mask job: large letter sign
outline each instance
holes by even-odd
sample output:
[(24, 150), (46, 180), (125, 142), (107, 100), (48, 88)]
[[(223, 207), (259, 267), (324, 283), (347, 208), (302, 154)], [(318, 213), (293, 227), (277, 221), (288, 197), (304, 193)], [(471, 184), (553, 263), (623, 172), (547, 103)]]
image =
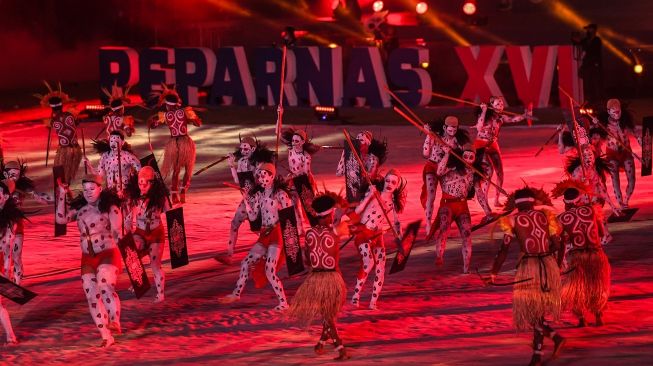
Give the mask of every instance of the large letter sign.
[(221, 104), (228, 105), (232, 104), (254, 106), (256, 105), (256, 97), (252, 78), (243, 47), (239, 46), (237, 47), (231, 47), (221, 48), (217, 50), (217, 58), (213, 84), (210, 94), (209, 104), (219, 105)]
[[(141, 74), (140, 90), (141, 96), (143, 100), (149, 100), (151, 92), (162, 90), (161, 84), (171, 85), (175, 84), (174, 63), (174, 49), (157, 47), (142, 50), (140, 56), (140, 76)], [(185, 99), (183, 103), (187, 102)]]
[(518, 98), (521, 100), (523, 105), (528, 105), (532, 102), (535, 108), (541, 108), (548, 107), (555, 65), (557, 50), (557, 46), (534, 46), (532, 54), (529, 46), (507, 46), (506, 49), (507, 56)]
[(175, 51), (175, 70), (176, 88), (180, 96), (185, 103), (189, 105), (199, 105), (198, 88), (208, 86), (213, 82), (216, 62), (216, 57), (212, 50), (205, 48), (177, 48)]
[[(119, 86), (134, 85), (139, 82), (139, 70), (138, 66), (139, 58), (138, 54), (134, 49), (125, 47), (101, 47), (99, 51), (99, 61), (100, 87), (110, 90), (114, 83)], [(101, 92), (103, 102), (108, 102), (108, 97)]]
[(398, 48), (391, 53), (389, 58), (388, 65), (390, 79), (392, 86), (402, 90), (408, 90), (405, 92), (396, 92), (402, 101), (410, 106), (423, 106), (428, 104), (431, 99), (431, 95), (432, 85), (430, 76), (426, 70), (421, 67), (421, 63), (429, 61), (429, 53), (428, 49), (422, 48)]
[[(255, 68), (256, 82), (256, 93), (261, 105), (265, 104), (269, 106), (278, 105), (281, 78), (282, 50), (275, 48), (258, 48), (256, 51)], [(284, 98), (287, 105), (296, 105), (296, 94), (292, 85), (292, 79), (295, 75), (291, 72), (286, 75), (284, 82)], [(294, 58), (290, 52), (288, 52), (286, 70), (294, 68)]]
[(456, 47), (455, 50), (463, 65), (468, 75), (468, 79), (460, 98), (475, 101), (487, 101), (492, 96), (502, 96), (501, 91), (494, 78), (494, 75), (497, 68), (505, 46), (472, 46), (470, 47)]
[(299, 47), (292, 50), (295, 60), (294, 78), (299, 105), (322, 105), (341, 106), (343, 94), (342, 69), (342, 48)]
[[(578, 61), (574, 56), (574, 51), (573, 46), (566, 46), (559, 46), (558, 53), (558, 85), (571, 95), (578, 101), (584, 100), (583, 94), (582, 83), (579, 82), (578, 71), (579, 66)], [(561, 108), (570, 109), (570, 102), (567, 96), (565, 96), (563, 92), (559, 92), (560, 104)]]
[(345, 86), (345, 105), (357, 105), (354, 101), (358, 98), (364, 99), (364, 104), (377, 108), (386, 107), (390, 107), (390, 96), (384, 89), (387, 84), (380, 54), (379, 49), (375, 47), (352, 48)]

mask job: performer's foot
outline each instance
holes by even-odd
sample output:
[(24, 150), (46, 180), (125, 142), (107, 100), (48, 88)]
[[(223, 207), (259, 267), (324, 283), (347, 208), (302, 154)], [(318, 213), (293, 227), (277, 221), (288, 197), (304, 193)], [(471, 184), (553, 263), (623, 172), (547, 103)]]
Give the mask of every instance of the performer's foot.
[(370, 302), (369, 307), (370, 310), (377, 310), (377, 306), (376, 302)]
[(442, 266), (444, 263), (443, 258), (441, 257), (436, 257), (435, 264), (437, 266)]
[(355, 297), (352, 297), (351, 301), (351, 305), (352, 303), (353, 307), (358, 308), (359, 306), (360, 301), (359, 298)]
[(611, 242), (612, 242), (613, 238), (611, 234), (608, 233), (602, 237), (601, 242), (602, 245), (606, 245)]
[(180, 201), (181, 203), (185, 203), (186, 201), (186, 189), (181, 189), (180, 194)]
[(179, 194), (176, 192), (171, 192), (171, 198), (173, 205), (176, 204), (178, 204), (180, 202), (179, 199)]
[(553, 352), (550, 359), (554, 359), (558, 357), (561, 350), (566, 342), (566, 339), (558, 334), (555, 334), (553, 338), (554, 344), (554, 348)]
[(110, 337), (103, 339), (99, 347), (103, 348), (107, 348), (114, 344), (115, 342), (114, 338), (112, 336), (108, 336)]
[(579, 317), (579, 321), (577, 327), (581, 328), (586, 326), (586, 322), (584, 317)]
[(122, 334), (121, 326), (120, 323), (116, 322), (112, 322), (108, 324), (107, 328), (113, 332), (117, 334)]
[(529, 364), (529, 366), (539, 366), (542, 364), (541, 359), (541, 355), (537, 354), (533, 354), (531, 360)]
[(277, 305), (274, 309), (276, 311), (284, 311), (288, 309), (288, 305), (285, 303)]
[(17, 345), (18, 343), (17, 339), (14, 337), (10, 338), (8, 338), (5, 343), (5, 346), (10, 346)]
[(324, 349), (324, 345), (323, 341), (318, 341), (318, 342), (314, 347), (314, 351), (317, 355), (321, 355), (325, 353), (326, 352)]
[(503, 206), (499, 199), (499, 197), (497, 197), (496, 199), (495, 197), (494, 206), (497, 207), (501, 207)]
[(154, 303), (160, 303), (164, 301), (165, 299), (165, 295), (163, 294), (158, 294), (155, 296)]
[(219, 299), (218, 301), (223, 304), (228, 304), (232, 303), (237, 302), (240, 300), (240, 296), (235, 295), (233, 294), (229, 294)]
[(343, 361), (351, 358), (351, 357), (348, 353), (345, 347), (341, 345), (339, 349), (338, 348), (339, 356), (335, 357), (334, 360), (341, 361)]
[(232, 255), (229, 255), (219, 254), (213, 257), (216, 261), (226, 265), (231, 265), (232, 263)]
[(463, 270), (463, 274), (468, 274), (470, 273), (469, 268), (464, 268)]
[(605, 325), (604, 324), (602, 320), (602, 314), (603, 313), (599, 312), (595, 314), (596, 324), (597, 327)]

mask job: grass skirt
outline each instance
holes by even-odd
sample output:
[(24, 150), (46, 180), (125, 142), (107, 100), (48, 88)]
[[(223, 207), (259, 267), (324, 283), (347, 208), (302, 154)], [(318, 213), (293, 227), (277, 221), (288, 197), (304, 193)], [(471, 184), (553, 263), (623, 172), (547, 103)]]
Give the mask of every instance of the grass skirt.
[(311, 272), (298, 289), (291, 302), (289, 316), (296, 319), (304, 327), (308, 327), (314, 319), (319, 317), (323, 319), (335, 319), (340, 311), (346, 299), (346, 287), (341, 274), (337, 271), (330, 272)]
[(64, 170), (65, 182), (69, 184), (74, 180), (82, 158), (82, 151), (80, 146), (59, 146), (56, 151), (54, 162), (54, 166), (63, 166)]
[(587, 311), (593, 314), (600, 312), (605, 308), (608, 300), (610, 289), (610, 278), (611, 268), (606, 255), (601, 249), (595, 250), (583, 250), (571, 251), (569, 265), (573, 270), (566, 277), (563, 283), (563, 302), (565, 309), (570, 309), (576, 313), (581, 314)]
[(187, 135), (176, 137), (171, 137), (166, 144), (164, 151), (164, 157), (161, 170), (161, 174), (165, 178), (169, 177), (174, 170), (184, 168), (190, 175), (192, 172), (194, 167), (196, 155), (196, 149), (194, 141)]
[[(513, 285), (513, 321), (517, 330), (531, 330), (533, 325), (537, 322), (544, 316), (548, 314), (554, 315), (555, 320), (559, 318), (561, 303), (561, 285), (559, 269), (553, 256), (549, 255), (544, 257), (524, 257), (518, 266), (515, 281), (532, 278), (532, 280)], [(543, 291), (542, 287), (548, 288), (548, 291)]]

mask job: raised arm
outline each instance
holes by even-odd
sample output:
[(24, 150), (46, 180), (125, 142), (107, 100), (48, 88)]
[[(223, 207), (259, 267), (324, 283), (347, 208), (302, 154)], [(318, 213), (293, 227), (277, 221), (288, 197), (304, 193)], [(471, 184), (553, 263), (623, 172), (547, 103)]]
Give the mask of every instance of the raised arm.
[(345, 155), (344, 151), (343, 151), (337, 167), (336, 176), (340, 177), (345, 175)]
[(58, 224), (62, 224), (64, 225), (68, 223), (76, 220), (77, 215), (77, 211), (72, 209), (66, 212), (66, 204), (65, 200), (68, 187), (59, 182), (59, 183), (56, 189), (58, 190), (56, 206), (55, 222)]

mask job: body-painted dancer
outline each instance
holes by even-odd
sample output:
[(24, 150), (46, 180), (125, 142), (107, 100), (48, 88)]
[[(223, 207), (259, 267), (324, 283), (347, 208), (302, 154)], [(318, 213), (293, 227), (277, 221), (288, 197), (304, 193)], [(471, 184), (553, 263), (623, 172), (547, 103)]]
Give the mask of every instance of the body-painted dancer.
[(541, 365), (543, 350), (544, 336), (554, 339), (553, 358), (557, 356), (566, 340), (553, 329), (545, 318), (548, 314), (557, 319), (560, 313), (561, 301), (561, 291), (560, 270), (553, 253), (559, 249), (551, 243), (557, 242), (550, 239), (558, 237), (561, 229), (553, 212), (535, 208), (536, 205), (552, 205), (548, 195), (541, 190), (525, 187), (519, 189), (509, 196), (504, 209), (511, 212), (516, 206), (518, 213), (499, 219), (499, 225), (504, 232), (503, 243), (494, 261), (491, 272), (491, 281), (493, 282), (507, 256), (509, 247), (514, 241), (521, 245), (513, 289), (513, 322), (517, 330), (533, 330), (533, 354), (529, 366)]
[(109, 99), (109, 113), (103, 116), (103, 122), (105, 126), (105, 129), (108, 139), (114, 130), (122, 131), (125, 136), (131, 137), (135, 130), (133, 116), (125, 115), (125, 104), (130, 103), (130, 99), (127, 96), (129, 92), (129, 86), (124, 92), (116, 85), (114, 85), (110, 93), (107, 89), (102, 89)]
[[(378, 178), (380, 166), (384, 163), (387, 157), (387, 143), (373, 138), (371, 131), (362, 131), (356, 137), (355, 146), (360, 157), (369, 176), (374, 179)], [(366, 190), (359, 164), (352, 153), (347, 159), (345, 152), (343, 152), (339, 161), (336, 173), (336, 177), (344, 176), (348, 192), (348, 199), (350, 203), (357, 202), (361, 199)]]
[(259, 237), (247, 256), (242, 260), (240, 274), (232, 294), (225, 296), (219, 300), (223, 303), (231, 303), (239, 300), (249, 277), (250, 267), (254, 265), (265, 256), (265, 274), (275, 293), (279, 302), (274, 310), (286, 310), (288, 306), (283, 286), (277, 274), (277, 266), (283, 250), (283, 240), (279, 218), (279, 211), (292, 205), (292, 201), (287, 192), (287, 187), (283, 187), (283, 179), (276, 178), (276, 169), (272, 163), (263, 163), (257, 169), (256, 173), (257, 185), (250, 192), (244, 191), (244, 200), (249, 220), (255, 220), (261, 213), (262, 226)]
[(324, 345), (331, 339), (335, 348), (339, 353), (335, 360), (344, 360), (349, 358), (347, 351), (338, 333), (336, 321), (339, 313), (346, 298), (346, 287), (339, 269), (339, 233), (334, 226), (334, 213), (338, 200), (334, 194), (325, 193), (316, 197), (312, 202), (312, 207), (318, 218), (318, 224), (307, 230), (305, 238), (306, 248), (309, 254), (311, 271), (294, 296), (290, 308), (290, 315), (298, 320), (302, 326), (308, 327), (314, 319), (319, 318), (322, 322), (322, 330), (320, 338), (314, 349), (317, 354), (325, 353)]
[(83, 193), (78, 196), (70, 202), (68, 212), (65, 201), (67, 186), (60, 183), (57, 198), (56, 222), (61, 225), (76, 220), (80, 234), (81, 258), (81, 274), (82, 284), (92, 318), (102, 337), (101, 347), (108, 347), (115, 343), (112, 332), (121, 333), (120, 317), (121, 307), (120, 300), (115, 289), (117, 277), (121, 269), (121, 256), (117, 244), (122, 236), (122, 215), (119, 208), (121, 204), (120, 200), (113, 191), (107, 189), (103, 190), (103, 177), (96, 174), (88, 174), (82, 180)]

